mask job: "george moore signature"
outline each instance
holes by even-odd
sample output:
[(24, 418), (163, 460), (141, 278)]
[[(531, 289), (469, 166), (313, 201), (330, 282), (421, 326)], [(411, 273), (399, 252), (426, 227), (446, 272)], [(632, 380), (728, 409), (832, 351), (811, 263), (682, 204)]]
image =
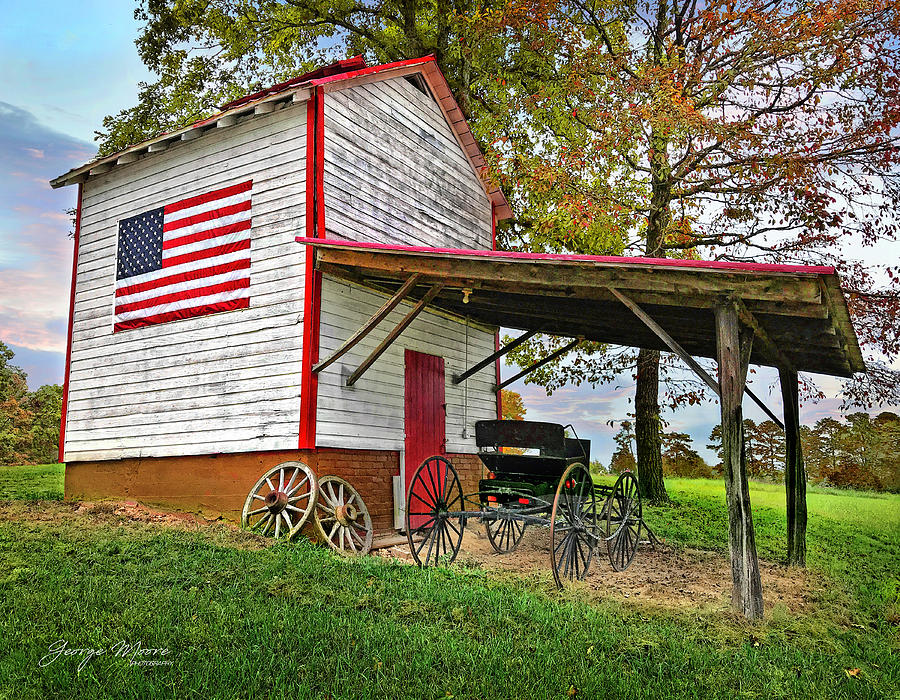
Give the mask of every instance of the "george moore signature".
[(47, 654), (40, 659), (38, 663), (39, 667), (45, 667), (53, 663), (62, 657), (81, 657), (77, 669), (80, 673), (93, 659), (104, 656), (126, 660), (128, 665), (144, 666), (173, 665), (173, 660), (162, 658), (170, 655), (170, 650), (166, 648), (145, 648), (139, 641), (135, 643), (129, 643), (122, 640), (108, 648), (100, 647), (95, 648), (87, 647), (70, 647), (66, 640), (61, 639), (49, 645)]

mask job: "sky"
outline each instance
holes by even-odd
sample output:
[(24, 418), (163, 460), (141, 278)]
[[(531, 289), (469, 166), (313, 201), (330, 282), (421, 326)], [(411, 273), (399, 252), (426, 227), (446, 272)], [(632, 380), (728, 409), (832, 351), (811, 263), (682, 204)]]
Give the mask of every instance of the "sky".
[[(76, 187), (52, 190), (46, 181), (90, 159), (97, 150), (92, 138), (105, 117), (135, 103), (138, 81), (152, 79), (139, 60), (134, 43), (139, 30), (131, 4), (123, 0), (47, 1), (21, 4), (0, 0), (6, 11), (0, 27), (0, 338), (16, 351), (15, 363), (27, 371), (32, 390), (45, 383), (62, 383), (72, 259), (71, 216), (65, 212), (75, 206)], [(633, 412), (633, 381), (624, 375), (616, 385), (599, 387), (566, 387), (547, 397), (543, 389), (519, 381), (508, 388), (521, 392), (530, 419), (573, 424), (581, 437), (593, 440), (592, 455), (607, 465), (614, 448), (612, 437), (619, 422)], [(710, 402), (663, 414), (671, 430), (690, 433), (702, 455), (712, 457), (705, 447), (710, 430), (718, 421), (718, 406)], [(821, 377), (820, 385), (831, 398), (801, 407), (801, 419), (807, 424), (839, 412), (838, 381)], [(768, 390), (777, 377), (772, 370), (759, 370), (750, 384), (777, 415), (781, 414), (780, 396)], [(760, 421), (767, 418), (751, 401), (745, 400), (745, 416)], [(505, 377), (517, 371), (504, 368)]]

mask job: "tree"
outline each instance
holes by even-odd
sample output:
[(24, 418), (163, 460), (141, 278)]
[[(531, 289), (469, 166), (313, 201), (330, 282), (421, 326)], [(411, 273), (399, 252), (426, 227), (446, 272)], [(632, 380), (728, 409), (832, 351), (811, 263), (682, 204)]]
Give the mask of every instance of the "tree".
[(634, 471), (636, 462), (632, 446), (634, 438), (633, 425), (631, 421), (623, 419), (620, 423), (620, 428), (614, 437), (617, 447), (611, 458), (609, 469), (610, 473), (620, 473), (626, 471)]
[(26, 373), (20, 368), (11, 364), (15, 353), (0, 340), (0, 464), (17, 464), (31, 462), (55, 462), (57, 453), (62, 397), (62, 387), (58, 385), (44, 385), (34, 392), (28, 393)]
[(511, 390), (501, 389), (501, 411), (503, 420), (523, 420), (527, 411), (524, 405), (521, 395)]
[(671, 432), (661, 434), (663, 466), (665, 475), (695, 478), (710, 478), (714, 475), (712, 469), (692, 446), (692, 438), (686, 433)]
[(757, 477), (776, 480), (782, 480), (785, 466), (785, 438), (784, 431), (771, 420), (766, 420), (756, 426), (755, 435), (757, 448), (758, 470)]
[[(527, 203), (517, 227), (504, 234), (536, 249), (725, 259), (836, 264), (841, 267), (857, 331), (869, 350), (871, 372), (844, 385), (846, 404), (896, 403), (900, 392), (898, 376), (873, 355), (896, 359), (900, 345), (898, 266), (888, 264), (885, 284), (842, 252), (897, 238), (898, 163), (900, 59), (900, 13), (896, 0), (822, 0), (818, 2), (751, 0), (659, 0), (640, 3), (604, 3), (562, 0), (528, 0), (498, 18), (497, 26), (533, 48), (524, 71), (515, 56), (503, 64), (507, 109), (494, 111), (495, 168), (514, 201)], [(659, 355), (653, 350), (622, 356), (618, 368), (636, 372), (635, 427), (641, 483), (653, 500), (666, 497), (659, 478)], [(561, 363), (556, 385), (567, 379), (596, 382), (608, 379), (618, 367), (582, 352), (581, 361)]]

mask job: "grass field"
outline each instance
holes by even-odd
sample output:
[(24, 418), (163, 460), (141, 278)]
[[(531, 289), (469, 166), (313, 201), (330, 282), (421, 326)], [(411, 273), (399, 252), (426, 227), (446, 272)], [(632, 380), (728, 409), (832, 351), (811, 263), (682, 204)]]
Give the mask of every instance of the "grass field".
[[(62, 469), (53, 465), (42, 468), (0, 468), (0, 500), (0, 521), (0, 698), (204, 697), (383, 698), (562, 698), (723, 697), (897, 698), (900, 678), (898, 657), (900, 497), (811, 489), (809, 539), (812, 592), (807, 610), (796, 616), (779, 607), (761, 624), (749, 626), (729, 614), (654, 610), (611, 600), (592, 602), (577, 587), (557, 593), (546, 578), (504, 575), (475, 568), (424, 571), (377, 558), (343, 559), (305, 543), (271, 546), (221, 523), (191, 530), (128, 521), (104, 505), (79, 513), (73, 504), (33, 499), (38, 494), (59, 498)], [(669, 480), (675, 507), (648, 509), (646, 516), (660, 536), (677, 546), (722, 550), (726, 523), (721, 481)], [(783, 489), (755, 483), (751, 489), (761, 557), (780, 558), (784, 538)], [(139, 666), (113, 654), (118, 642), (170, 650), (165, 657), (134, 657), (170, 661), (171, 665)], [(105, 649), (78, 669), (83, 653), (48, 661), (49, 648), (62, 639), (72, 648)]]

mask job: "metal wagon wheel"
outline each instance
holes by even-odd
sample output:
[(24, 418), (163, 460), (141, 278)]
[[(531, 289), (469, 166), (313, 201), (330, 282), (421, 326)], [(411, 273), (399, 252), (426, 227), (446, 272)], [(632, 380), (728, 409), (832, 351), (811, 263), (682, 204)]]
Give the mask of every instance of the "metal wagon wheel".
[(342, 553), (367, 554), (371, 549), (373, 534), (373, 527), (369, 512), (360, 494), (348, 481), (336, 476), (326, 476), (319, 480), (319, 493), (314, 509), (314, 521), (319, 538), (324, 541), (333, 549)]
[(250, 491), (243, 507), (241, 521), (242, 527), (257, 534), (293, 538), (307, 522), (313, 511), (317, 494), (317, 481), (314, 473), (308, 466), (300, 462), (285, 462), (274, 467), (263, 474)]
[(635, 556), (640, 539), (642, 523), (642, 505), (637, 480), (631, 472), (624, 472), (617, 480), (612, 492), (608, 497), (604, 509), (606, 516), (605, 541), (610, 562), (614, 571), (623, 571), (630, 565)]
[(553, 503), (550, 523), (551, 555), (551, 569), (558, 587), (563, 587), (563, 579), (583, 579), (587, 574), (597, 543), (600, 538), (595, 495), (593, 481), (587, 468), (576, 462), (567, 468), (560, 480)]
[(486, 533), (491, 544), (495, 551), (500, 554), (510, 553), (516, 549), (522, 540), (527, 524), (514, 518), (507, 518), (501, 517), (495, 520), (485, 520)]
[(427, 459), (419, 466), (412, 479), (406, 501), (406, 526), (408, 542), (413, 558), (419, 566), (431, 566), (441, 563), (453, 563), (460, 549), (464, 525), (463, 518), (448, 516), (450, 512), (464, 510), (462, 490), (457, 472), (445, 457), (435, 456)]

